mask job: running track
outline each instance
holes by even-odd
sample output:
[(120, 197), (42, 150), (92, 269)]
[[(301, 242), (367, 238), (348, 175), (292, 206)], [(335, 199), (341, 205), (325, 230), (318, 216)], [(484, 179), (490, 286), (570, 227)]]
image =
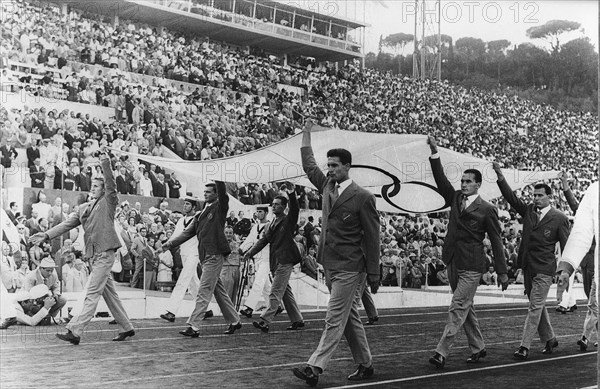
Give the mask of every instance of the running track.
[[(243, 318), (244, 327), (232, 336), (221, 335), (226, 326), (219, 316), (205, 321), (199, 338), (191, 339), (179, 335), (178, 331), (185, 328), (184, 318), (172, 324), (159, 319), (135, 320), (136, 336), (120, 343), (110, 341), (119, 330), (105, 321), (93, 322), (78, 347), (55, 339), (55, 333), (64, 331), (63, 326), (38, 327), (15, 326), (0, 333), (0, 388), (44, 388), (105, 387), (150, 388), (180, 387), (211, 388), (304, 388), (308, 386), (291, 375), (291, 368), (303, 365), (317, 345), (322, 331), (324, 312), (305, 313), (306, 329), (294, 332), (286, 331), (287, 316), (283, 313), (272, 326), (270, 334), (263, 334), (252, 326), (252, 320)], [(356, 383), (345, 379), (355, 368), (347, 345), (343, 340), (327, 370), (321, 377), (318, 387), (435, 388), (581, 388), (596, 384), (596, 348), (582, 354), (576, 345), (585, 315), (584, 304), (575, 313), (560, 315), (550, 306), (551, 319), (560, 345), (552, 355), (541, 355), (542, 343), (531, 348), (529, 360), (523, 362), (513, 361), (512, 354), (518, 347), (527, 307), (522, 306), (478, 306), (477, 311), (489, 355), (478, 365), (468, 365), (464, 362), (470, 353), (463, 334), (458, 338), (444, 370), (439, 370), (427, 363), (446, 323), (445, 308), (380, 310), (379, 324), (365, 327), (374, 358), (375, 374), (372, 380)]]

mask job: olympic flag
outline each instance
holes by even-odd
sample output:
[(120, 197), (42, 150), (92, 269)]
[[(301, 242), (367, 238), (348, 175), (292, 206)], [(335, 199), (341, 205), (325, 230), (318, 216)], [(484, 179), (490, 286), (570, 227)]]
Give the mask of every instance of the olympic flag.
[[(385, 212), (404, 213), (428, 213), (443, 210), (448, 206), (437, 190), (429, 162), (430, 151), (425, 135), (382, 134), (347, 131), (314, 126), (312, 132), (312, 145), (317, 163), (326, 171), (326, 151), (332, 148), (345, 148), (352, 152), (353, 159), (350, 177), (358, 184), (370, 190), (376, 195), (378, 209)], [(189, 179), (198, 179), (204, 183), (216, 180), (237, 183), (262, 183), (288, 181), (305, 186), (312, 187), (302, 169), (300, 153), (302, 134), (297, 134), (287, 139), (264, 148), (236, 156), (212, 160), (198, 161), (176, 160), (117, 151), (173, 171)], [(483, 180), (479, 193), (487, 200), (502, 196), (495, 182), (497, 178), (489, 161), (439, 147), (439, 154), (449, 181), (459, 190), (462, 171), (474, 167), (482, 172)], [(503, 173), (513, 189), (519, 189), (538, 181), (557, 178), (559, 171), (526, 171), (503, 169)]]

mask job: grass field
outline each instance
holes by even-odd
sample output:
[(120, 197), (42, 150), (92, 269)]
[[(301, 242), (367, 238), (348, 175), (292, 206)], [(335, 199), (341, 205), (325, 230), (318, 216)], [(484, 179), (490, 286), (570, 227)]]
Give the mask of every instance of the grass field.
[[(0, 333), (0, 388), (114, 387), (141, 388), (303, 388), (308, 386), (293, 376), (290, 369), (303, 365), (317, 346), (322, 331), (324, 312), (305, 313), (306, 329), (293, 332), (284, 330), (288, 324), (285, 313), (271, 326), (271, 333), (263, 334), (252, 326), (252, 320), (243, 318), (244, 327), (233, 335), (223, 335), (226, 326), (220, 316), (205, 321), (199, 338), (190, 339), (179, 335), (178, 331), (186, 327), (183, 318), (172, 324), (158, 319), (133, 321), (137, 334), (124, 342), (117, 343), (110, 340), (117, 334), (117, 326), (109, 325), (107, 321), (96, 321), (91, 324), (78, 347), (54, 338), (57, 332), (65, 332), (62, 326), (32, 328), (21, 326), (12, 327)], [(477, 312), (487, 345), (488, 355), (480, 364), (468, 365), (464, 362), (470, 353), (463, 333), (459, 337), (442, 371), (427, 363), (445, 326), (446, 308), (380, 310), (380, 321), (375, 326), (365, 326), (374, 360), (375, 375), (371, 380), (355, 383), (345, 379), (356, 368), (346, 344), (342, 341), (328, 368), (320, 378), (318, 387), (439, 388), (580, 388), (596, 384), (596, 349), (592, 345), (587, 353), (581, 353), (576, 345), (585, 315), (585, 305), (574, 313), (562, 315), (550, 308), (551, 320), (560, 344), (552, 355), (542, 355), (542, 343), (534, 345), (526, 362), (513, 361), (512, 354), (518, 347), (526, 312), (525, 305), (515, 306), (478, 306)]]

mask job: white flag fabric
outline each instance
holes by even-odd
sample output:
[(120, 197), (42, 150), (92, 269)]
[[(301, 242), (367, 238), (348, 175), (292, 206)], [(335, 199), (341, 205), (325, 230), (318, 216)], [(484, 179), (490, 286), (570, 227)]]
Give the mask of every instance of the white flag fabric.
[[(448, 206), (437, 190), (429, 162), (430, 150), (425, 135), (382, 134), (347, 131), (314, 126), (312, 132), (312, 146), (317, 163), (326, 171), (327, 151), (333, 148), (345, 148), (351, 152), (353, 158), (350, 176), (357, 184), (371, 190), (377, 197), (377, 206), (380, 211), (400, 213), (427, 213), (443, 210)], [(300, 152), (302, 133), (261, 149), (237, 156), (205, 161), (185, 161), (135, 154), (130, 155), (189, 177), (193, 177), (205, 183), (215, 180), (240, 183), (262, 183), (288, 181), (301, 185), (312, 187), (302, 169)], [(474, 168), (482, 171), (483, 181), (479, 192), (486, 201), (501, 196), (491, 162), (479, 158), (438, 147), (442, 163), (449, 181), (459, 190), (463, 170)], [(502, 169), (507, 181), (515, 191), (537, 181), (557, 178), (559, 171), (525, 171)]]

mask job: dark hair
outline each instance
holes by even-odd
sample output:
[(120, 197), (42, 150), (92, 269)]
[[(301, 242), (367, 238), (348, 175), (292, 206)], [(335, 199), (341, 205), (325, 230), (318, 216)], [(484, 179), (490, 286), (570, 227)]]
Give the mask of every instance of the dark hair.
[(475, 169), (468, 169), (464, 171), (463, 174), (473, 174), (474, 176), (476, 184), (477, 183), (481, 183), (482, 181), (482, 174), (479, 170)]
[(215, 193), (216, 193), (216, 184), (214, 183), (209, 183), (205, 185), (206, 188), (210, 188), (208, 187), (212, 188)]
[(16, 205), (16, 202), (10, 202), (9, 207), (10, 208), (11, 208)]
[(337, 149), (330, 149), (327, 153), (326, 157), (339, 157), (340, 161), (343, 165), (350, 164), (351, 166), (352, 162), (352, 154), (348, 150), (340, 148), (335, 148)]
[(278, 199), (281, 200), (282, 205), (287, 208), (288, 200), (286, 197), (279, 195), (274, 198), (274, 199)]
[(552, 196), (552, 189), (546, 184), (536, 184), (534, 187), (534, 189), (544, 189), (546, 195), (550, 196), (551, 194)]

